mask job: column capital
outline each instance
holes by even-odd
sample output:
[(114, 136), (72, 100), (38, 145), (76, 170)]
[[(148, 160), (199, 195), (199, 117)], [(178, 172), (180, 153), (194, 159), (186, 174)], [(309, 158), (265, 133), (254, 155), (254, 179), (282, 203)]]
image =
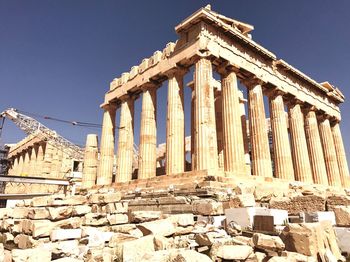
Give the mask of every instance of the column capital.
[(259, 78), (255, 76), (254, 77), (248, 78), (241, 80), (241, 83), (245, 85), (248, 89), (251, 89), (258, 85), (263, 85), (265, 82)]
[(274, 87), (270, 88), (266, 88), (265, 93), (265, 95), (269, 97), (271, 99), (276, 98), (278, 96), (282, 96), (282, 98), (285, 94), (286, 96), (286, 92), (282, 90), (277, 88), (278, 87)]
[(185, 75), (189, 70), (189, 69), (184, 67), (178, 66), (177, 66), (173, 68), (164, 73), (165, 77), (166, 75), (168, 79), (175, 76), (180, 76), (180, 77)]
[(216, 71), (222, 76), (224, 77), (228, 75), (230, 73), (234, 72), (236, 75), (239, 71), (239, 67), (234, 65), (233, 65), (227, 61), (220, 64), (216, 67)]
[(117, 103), (110, 103), (102, 105), (102, 107), (105, 111), (116, 110), (117, 108)]
[(129, 100), (137, 100), (135, 99), (139, 98), (139, 94), (129, 93), (125, 95), (124, 95), (121, 97), (119, 99), (121, 103), (125, 102)]
[(161, 85), (162, 84), (157, 81), (150, 80), (150, 81), (142, 85), (140, 88), (142, 91), (143, 92), (145, 91), (153, 88), (158, 89)]
[(318, 120), (322, 122), (326, 120), (329, 120), (330, 122), (331, 116), (326, 114), (327, 113), (322, 112), (322, 114), (317, 114), (316, 116)]
[(340, 124), (340, 120), (341, 121), (339, 118), (332, 116), (330, 119), (330, 123), (332, 127), (336, 125), (336, 124)]

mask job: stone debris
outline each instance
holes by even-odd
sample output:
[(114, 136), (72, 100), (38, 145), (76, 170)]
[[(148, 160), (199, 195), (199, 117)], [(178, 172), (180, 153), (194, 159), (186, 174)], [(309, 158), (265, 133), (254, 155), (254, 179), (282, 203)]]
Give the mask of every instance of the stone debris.
[[(341, 201), (346, 201), (344, 197), (336, 198), (326, 195), (322, 198), (323, 205), (318, 212), (313, 209), (321, 203), (317, 190), (314, 196), (309, 190), (292, 186), (285, 194), (287, 199), (294, 199), (306, 192), (307, 199), (317, 199), (313, 208), (306, 207), (307, 201), (301, 201), (286, 210), (276, 208), (274, 195), (267, 203), (268, 196), (262, 198), (263, 202), (253, 198), (252, 192), (241, 185), (234, 193), (216, 190), (210, 197), (190, 194), (185, 197), (162, 192), (143, 193), (142, 197), (130, 198), (128, 194), (115, 193), (116, 189), (108, 188), (94, 189), (90, 192), (81, 191), (79, 195), (69, 197), (58, 195), (34, 198), (24, 206), (24, 202), (13, 208), (0, 209), (0, 252), (0, 261), (202, 261), (318, 261), (344, 261), (342, 254), (349, 254), (349, 232), (345, 226), (349, 226), (349, 207), (339, 205)], [(297, 211), (311, 223), (288, 223), (289, 216), (294, 218)], [(333, 211), (326, 211), (328, 202)], [(185, 209), (180, 209), (179, 205), (186, 205)], [(336, 224), (336, 235), (332, 224)], [(154, 211), (149, 208), (158, 206)], [(244, 192), (241, 196), (237, 192)]]

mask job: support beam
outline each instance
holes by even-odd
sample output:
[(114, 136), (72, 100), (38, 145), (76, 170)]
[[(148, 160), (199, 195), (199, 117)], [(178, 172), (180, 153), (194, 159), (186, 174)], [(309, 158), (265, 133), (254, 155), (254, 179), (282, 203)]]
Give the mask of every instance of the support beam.
[(214, 93), (212, 79), (213, 79), (212, 72), (212, 65), (209, 59), (202, 57), (196, 62), (195, 67), (194, 87), (195, 91), (195, 106), (194, 111), (195, 117), (195, 149), (194, 147), (196, 161), (195, 170), (200, 170), (217, 169), (218, 167), (217, 139), (216, 130), (215, 114)]
[(272, 138), (274, 157), (274, 173), (275, 177), (292, 181), (294, 180), (294, 170), (293, 165), (290, 145), (288, 132), (287, 121), (287, 115), (284, 109), (284, 103), (282, 93), (276, 91), (272, 93), (269, 99), (270, 109), (270, 120), (272, 132)]
[(321, 141), (318, 126), (315, 109), (313, 107), (309, 109), (306, 109), (305, 120), (305, 128), (306, 136), (309, 152), (310, 161), (314, 183), (328, 185), (327, 173), (325, 163)]
[(117, 159), (117, 163), (116, 182), (126, 182), (132, 179), (133, 164), (134, 150), (133, 152), (134, 146), (134, 98), (129, 97), (121, 103), (121, 110), (119, 131), (118, 150)]
[(139, 162), (138, 179), (144, 179), (154, 177), (156, 176), (156, 168), (157, 166), (156, 157), (157, 135), (156, 118), (157, 101), (156, 97), (157, 87), (155, 86), (149, 86), (144, 89), (142, 97), (142, 107), (141, 118), (140, 135), (139, 158)]
[(168, 90), (167, 111), (166, 134), (166, 174), (168, 175), (185, 172), (185, 135), (184, 112), (184, 100), (183, 77), (187, 71), (180, 69), (176, 69), (178, 70), (173, 71), (168, 74)]
[(295, 180), (304, 182), (309, 183), (313, 182), (311, 169), (306, 139), (304, 127), (304, 117), (302, 112), (300, 102), (296, 101), (289, 104), (289, 124), (291, 139), (292, 154), (295, 176)]
[(243, 135), (242, 124), (242, 115), (240, 103), (239, 92), (237, 85), (237, 77), (234, 71), (221, 69), (219, 71), (221, 75), (222, 93), (222, 114), (223, 136), (224, 162), (224, 170), (230, 172), (241, 175), (245, 175), (245, 159)]
[(334, 186), (341, 187), (341, 181), (338, 164), (335, 146), (329, 120), (327, 117), (321, 117), (319, 121), (319, 130), (325, 159), (325, 163), (327, 172), (329, 185)]
[(250, 140), (252, 160), (252, 174), (256, 176), (272, 177), (272, 165), (269, 146), (267, 125), (266, 122), (266, 117), (264, 105), (263, 95), (261, 83), (258, 79), (254, 79), (250, 81), (245, 83), (248, 88), (248, 102), (249, 120)]
[(350, 187), (350, 183), (349, 170), (348, 163), (346, 158), (346, 154), (344, 146), (341, 132), (340, 128), (339, 123), (340, 122), (336, 121), (332, 123), (331, 128), (334, 141), (335, 148), (337, 159), (340, 174), (341, 182), (343, 187), (346, 188)]
[(108, 104), (105, 108), (103, 119), (101, 139), (100, 152), (100, 165), (98, 170), (97, 179), (97, 185), (107, 185), (112, 183), (113, 168), (114, 158), (115, 136), (115, 126), (116, 108), (116, 104)]

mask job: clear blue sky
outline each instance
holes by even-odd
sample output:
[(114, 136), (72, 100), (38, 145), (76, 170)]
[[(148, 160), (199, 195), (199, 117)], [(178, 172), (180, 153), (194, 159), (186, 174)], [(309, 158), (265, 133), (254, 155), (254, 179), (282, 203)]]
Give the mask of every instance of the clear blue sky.
[[(151, 55), (157, 50), (162, 50), (166, 43), (177, 39), (174, 28), (178, 23), (198, 9), (211, 2), (182, 0), (172, 1), (116, 1), (66, 0), (56, 1), (22, 0), (0, 0), (0, 111), (10, 106), (26, 111), (71, 120), (102, 123), (102, 112), (99, 108), (110, 81)], [(229, 17), (255, 25), (253, 39), (289, 63), (320, 82), (329, 81), (333, 84), (340, 87), (345, 96), (350, 99), (350, 31), (350, 1), (345, 0), (331, 1), (302, 0), (294, 1), (251, 1), (211, 1), (212, 9)], [(87, 133), (99, 133), (99, 130), (80, 128), (39, 119), (45, 124), (76, 143), (84, 144)], [(158, 93), (159, 108), (158, 117), (158, 144), (165, 141), (165, 119), (166, 89), (162, 88)], [(341, 125), (349, 160), (350, 150), (350, 100), (341, 105), (343, 121)], [(6, 121), (1, 143), (15, 142), (24, 137), (23, 133), (9, 121)], [(137, 112), (136, 127), (137, 133), (139, 125), (139, 115)], [(140, 103), (136, 103), (136, 110), (140, 109)]]

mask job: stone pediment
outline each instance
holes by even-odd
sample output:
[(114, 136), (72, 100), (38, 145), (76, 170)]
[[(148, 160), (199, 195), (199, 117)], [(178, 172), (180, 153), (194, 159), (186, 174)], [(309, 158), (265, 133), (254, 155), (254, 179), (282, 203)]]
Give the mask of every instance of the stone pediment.
[(177, 26), (175, 28), (176, 32), (179, 33), (184, 30), (188, 28), (202, 20), (205, 20), (212, 24), (214, 24), (225, 29), (224, 27), (227, 26), (237, 30), (242, 34), (246, 36), (253, 30), (254, 30), (254, 26), (225, 16), (215, 12), (211, 10), (211, 6), (207, 4), (207, 6), (200, 9), (184, 20)]

